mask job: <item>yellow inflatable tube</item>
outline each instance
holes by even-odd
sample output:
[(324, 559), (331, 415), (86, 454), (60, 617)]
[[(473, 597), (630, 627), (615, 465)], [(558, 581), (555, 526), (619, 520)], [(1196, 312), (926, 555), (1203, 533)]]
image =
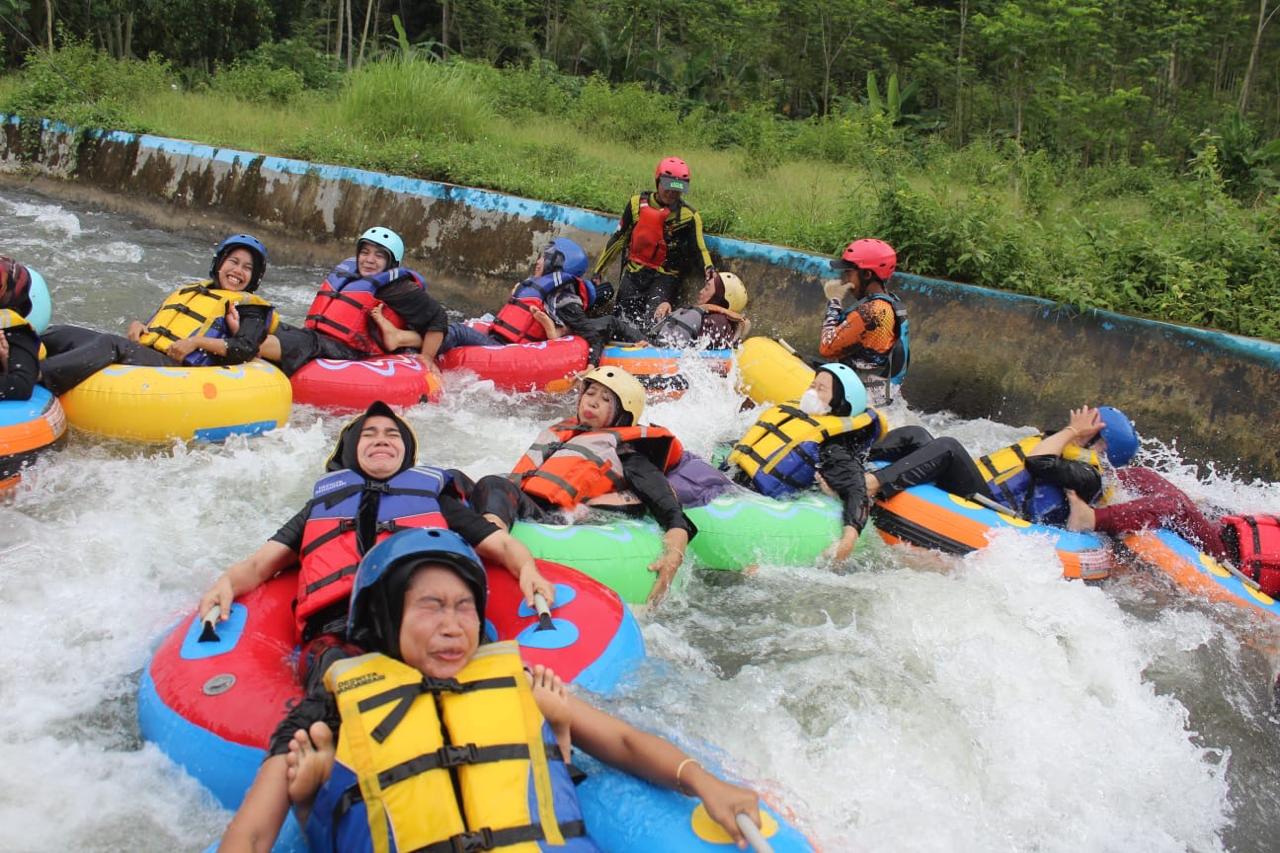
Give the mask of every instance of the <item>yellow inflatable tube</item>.
[(742, 343), (738, 356), (738, 363), (742, 391), (758, 404), (766, 405), (798, 400), (814, 379), (815, 371), (783, 344), (769, 338), (753, 337)]
[(172, 439), (219, 441), (236, 434), (257, 434), (285, 424), (293, 402), (290, 382), (276, 367), (260, 360), (230, 367), (155, 367), (115, 365), (103, 369), (59, 398), (69, 421), (75, 428), (99, 435), (145, 442), (162, 442)]

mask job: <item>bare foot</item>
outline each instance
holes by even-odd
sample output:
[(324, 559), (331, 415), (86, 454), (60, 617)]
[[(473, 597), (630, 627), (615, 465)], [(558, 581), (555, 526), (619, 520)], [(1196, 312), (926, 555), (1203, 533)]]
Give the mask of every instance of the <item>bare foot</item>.
[(566, 763), (571, 760), (570, 722), (571, 718), (567, 689), (561, 678), (546, 666), (540, 664), (535, 666), (530, 676), (534, 698), (543, 716), (551, 727)]
[(335, 746), (332, 732), (325, 722), (317, 721), (310, 726), (310, 733), (298, 729), (289, 745), (289, 752), (286, 759), (289, 798), (296, 806), (309, 808), (319, 788), (329, 777), (335, 759)]
[(1091, 531), (1095, 529), (1095, 513), (1092, 507), (1082, 500), (1077, 493), (1071, 490), (1065, 490), (1069, 506), (1069, 514), (1065, 525), (1068, 530), (1077, 531)]

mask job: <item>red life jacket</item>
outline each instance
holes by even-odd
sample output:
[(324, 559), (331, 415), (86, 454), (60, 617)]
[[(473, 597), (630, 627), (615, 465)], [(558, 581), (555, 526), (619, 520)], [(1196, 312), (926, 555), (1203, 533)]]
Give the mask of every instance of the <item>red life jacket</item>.
[(581, 424), (574, 418), (553, 425), (544, 431), (518, 462), (513, 472), (523, 492), (565, 509), (589, 502), (600, 504), (632, 504), (640, 502), (627, 483), (617, 450), (620, 443), (632, 443), (665, 472), (677, 465), (683, 453), (682, 445), (671, 432), (660, 426), (633, 426), (596, 429)]
[(403, 329), (407, 328), (406, 322), (379, 298), (378, 293), (383, 287), (406, 278), (412, 278), (420, 288), (426, 285), (417, 273), (405, 268), (393, 268), (368, 277), (360, 277), (354, 257), (337, 265), (325, 278), (307, 313), (305, 327), (322, 333), (337, 340), (358, 351), (371, 355), (387, 354), (380, 338), (374, 331), (369, 315), (375, 305), (384, 304), (383, 315), (397, 327)]
[(366, 489), (380, 492), (377, 513), (376, 541), (380, 542), (400, 530), (425, 527), (443, 528), (447, 525), (439, 504), (439, 495), (451, 480), (450, 475), (441, 469), (414, 466), (384, 481), (373, 481), (348, 468), (327, 475), (316, 483), (308, 517), (303, 532), (295, 616), (300, 635), (305, 628), (309, 617), (323, 609), (350, 596), (355, 574), (362, 555), (357, 538), (356, 520), (361, 498)]
[(1280, 517), (1272, 515), (1253, 515), (1249, 516), (1226, 516), (1221, 519), (1221, 535), (1228, 552), (1235, 560), (1239, 569), (1254, 579), (1265, 593), (1273, 597), (1280, 597)]
[(666, 262), (668, 250), (665, 231), (665, 224), (671, 209), (652, 205), (649, 193), (642, 193), (633, 211), (635, 219), (629, 245), (628, 260), (653, 269), (662, 269)]

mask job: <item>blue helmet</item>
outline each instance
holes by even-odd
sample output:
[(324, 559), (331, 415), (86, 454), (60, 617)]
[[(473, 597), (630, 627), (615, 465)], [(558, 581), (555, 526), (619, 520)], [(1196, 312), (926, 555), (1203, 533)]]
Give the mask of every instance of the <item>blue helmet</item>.
[(251, 235), (242, 233), (233, 235), (226, 238), (216, 247), (209, 275), (216, 283), (218, 270), (228, 252), (236, 248), (243, 248), (249, 251), (253, 258), (253, 273), (249, 285), (245, 288), (246, 292), (255, 292), (267, 267), (267, 249), (259, 240)]
[(487, 593), (487, 577), (480, 559), (472, 547), (456, 532), (439, 528), (420, 528), (397, 533), (372, 548), (360, 562), (352, 590), (347, 623), (348, 640), (368, 651), (376, 651), (396, 658), (400, 657), (399, 636), (405, 590), (415, 568), (424, 563), (439, 564), (454, 570), (473, 592), (481, 626), (484, 622)]
[(362, 233), (357, 241), (357, 253), (361, 243), (368, 242), (387, 251), (390, 256), (390, 267), (399, 266), (404, 255), (404, 243), (400, 236), (395, 232), (387, 228), (379, 226), (374, 226)]
[[(867, 407), (867, 393), (864, 385), (853, 368), (841, 363), (825, 363), (817, 369), (829, 373), (835, 380), (834, 389), (837, 393), (833, 395), (831, 409), (833, 414), (853, 415), (863, 412)], [(842, 413), (840, 409), (846, 403), (849, 410)]]
[(1124, 413), (1113, 407), (1103, 406), (1097, 409), (1104, 425), (1099, 434), (1100, 438), (1106, 442), (1106, 455), (1111, 464), (1118, 468), (1127, 465), (1132, 459), (1139, 448), (1139, 439), (1131, 421)]
[(570, 239), (561, 237), (554, 240), (547, 246), (543, 253), (545, 259), (543, 273), (547, 274), (557, 271), (576, 277), (582, 277), (587, 269), (588, 261), (586, 253), (577, 243)]

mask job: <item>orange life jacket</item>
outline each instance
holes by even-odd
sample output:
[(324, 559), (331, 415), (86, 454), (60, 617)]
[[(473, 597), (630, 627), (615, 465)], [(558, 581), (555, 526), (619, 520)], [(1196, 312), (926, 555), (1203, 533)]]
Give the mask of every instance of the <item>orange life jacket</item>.
[(553, 425), (544, 431), (518, 462), (512, 473), (525, 493), (566, 509), (587, 502), (607, 505), (639, 503), (624, 476), (618, 448), (621, 443), (631, 443), (664, 471), (670, 471), (679, 461), (684, 451), (677, 438), (668, 430), (659, 426), (640, 426), (593, 428), (571, 419)]

